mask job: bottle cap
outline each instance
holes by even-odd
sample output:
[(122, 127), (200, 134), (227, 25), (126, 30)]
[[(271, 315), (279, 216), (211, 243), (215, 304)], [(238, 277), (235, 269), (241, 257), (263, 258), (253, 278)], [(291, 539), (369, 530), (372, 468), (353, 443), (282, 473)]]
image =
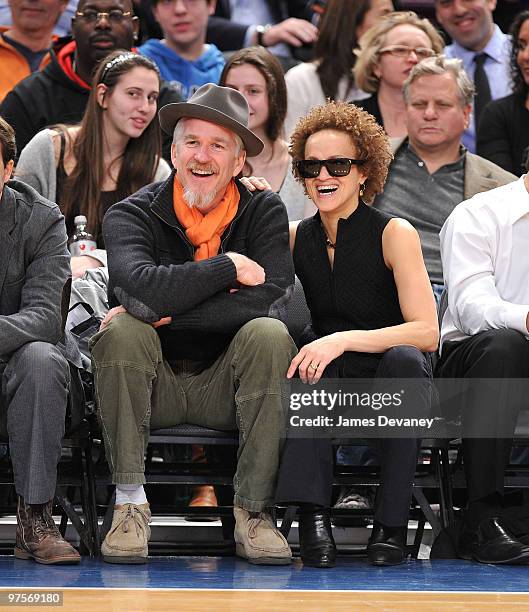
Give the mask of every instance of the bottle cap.
[(75, 225), (80, 224), (85, 224), (87, 223), (87, 219), (86, 216), (82, 215), (78, 215), (74, 217), (74, 223)]

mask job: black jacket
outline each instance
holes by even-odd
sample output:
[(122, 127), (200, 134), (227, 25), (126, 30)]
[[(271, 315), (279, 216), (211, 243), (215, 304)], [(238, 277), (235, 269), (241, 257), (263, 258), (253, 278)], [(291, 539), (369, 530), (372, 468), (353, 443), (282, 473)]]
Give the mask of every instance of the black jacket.
[(358, 100), (353, 101), (352, 103), (360, 108), (361, 108), (372, 115), (380, 126), (384, 127), (381, 113), (380, 108), (378, 102), (378, 97), (376, 92), (369, 97), (364, 99)]
[[(269, 316), (279, 318), (294, 282), (293, 264), (289, 249), (288, 220), (286, 210), (278, 195), (270, 191), (252, 194), (237, 181), (241, 196), (236, 216), (223, 234), (219, 255), (203, 261), (194, 262), (194, 250), (175, 214), (173, 206), (173, 173), (166, 181), (147, 186), (110, 209), (103, 220), (103, 231), (108, 256), (109, 278), (109, 301), (112, 307), (120, 303), (137, 318), (151, 323), (165, 316), (172, 316), (172, 324), (158, 328), (164, 355), (169, 360), (184, 358), (208, 363), (217, 358), (240, 328), (251, 319)], [(266, 273), (266, 283), (255, 287), (242, 286), (235, 292), (229, 291), (236, 286), (236, 269), (231, 259), (224, 254), (229, 251), (241, 253), (262, 265)]]
[(519, 176), (526, 172), (525, 165), (529, 158), (529, 111), (526, 106), (526, 95), (513, 94), (509, 96), (491, 101), (485, 108), (481, 116), (477, 134), (476, 151), (478, 155), (492, 161), (507, 171)]
[[(215, 14), (208, 19), (207, 42), (215, 44), (222, 51), (238, 50), (242, 48), (248, 25), (243, 25), (232, 20), (230, 5), (229, 0), (218, 0), (216, 6)], [(274, 23), (278, 23), (290, 17), (294, 17), (302, 19), (311, 20), (313, 14), (308, 0), (266, 0), (273, 18)]]
[[(0, 107), (0, 114), (15, 130), (18, 154), (35, 134), (46, 127), (60, 123), (72, 124), (80, 122), (84, 113), (90, 92), (70, 79), (59, 63), (56, 55), (65, 44), (69, 43), (71, 39), (59, 39), (51, 52), (51, 61), (43, 70), (34, 72), (20, 82), (5, 98)], [(178, 102), (183, 99), (176, 90), (163, 83), (160, 92), (159, 107), (172, 102)], [(173, 136), (166, 136), (163, 143), (163, 157), (170, 162), (170, 148)]]

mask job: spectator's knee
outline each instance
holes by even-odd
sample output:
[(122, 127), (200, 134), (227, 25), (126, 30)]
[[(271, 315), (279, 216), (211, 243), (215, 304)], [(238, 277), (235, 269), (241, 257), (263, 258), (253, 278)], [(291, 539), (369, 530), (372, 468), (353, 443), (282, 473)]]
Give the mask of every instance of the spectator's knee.
[(152, 326), (133, 317), (127, 313), (115, 315), (105, 328), (96, 334), (90, 341), (90, 346), (93, 357), (96, 362), (101, 361), (106, 362), (111, 361), (132, 362), (146, 354), (150, 355), (152, 361), (157, 361), (157, 354), (159, 346), (159, 339), (155, 330)]
[(10, 362), (10, 367), (15, 370), (19, 378), (41, 380), (46, 384), (52, 380), (57, 380), (57, 378), (65, 384), (67, 383), (69, 367), (67, 361), (56, 346), (45, 342), (35, 341), (26, 344), (17, 351)]
[(401, 345), (389, 349), (384, 356), (384, 364), (388, 372), (392, 372), (392, 377), (407, 378), (422, 378), (431, 376), (431, 369), (426, 357), (420, 350), (413, 346), (407, 345)]
[(245, 340), (249, 346), (261, 351), (265, 354), (271, 354), (284, 353), (288, 355), (296, 353), (296, 348), (287, 328), (283, 322), (277, 319), (266, 317), (261, 317), (250, 321), (241, 328)]

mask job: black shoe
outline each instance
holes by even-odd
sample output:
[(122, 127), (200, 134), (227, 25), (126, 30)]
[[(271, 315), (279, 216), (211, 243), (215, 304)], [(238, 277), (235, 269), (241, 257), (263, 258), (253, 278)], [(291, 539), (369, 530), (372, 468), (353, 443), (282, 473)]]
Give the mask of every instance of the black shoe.
[(300, 509), (299, 520), (299, 538), (301, 558), (305, 566), (326, 568), (335, 566), (336, 558), (336, 547), (332, 532), (329, 510), (324, 508), (311, 509), (307, 508)]
[(480, 522), (477, 531), (477, 539), (475, 544), (472, 549), (472, 555), (473, 559), (481, 563), (494, 564), (507, 564), (518, 565), (529, 564), (529, 546), (521, 542), (511, 535), (508, 530), (503, 527), (498, 517), (485, 519)]
[(376, 521), (373, 526), (372, 533), (368, 541), (367, 552), (368, 561), (372, 564), (386, 566), (397, 565), (403, 563), (407, 555), (407, 549), (406, 545), (407, 537), (407, 526), (395, 527), (387, 527)]
[(472, 529), (464, 520), (457, 540), (456, 553), (458, 558), (469, 561), (473, 559), (474, 551), (477, 545), (478, 539), (477, 530), (476, 528)]

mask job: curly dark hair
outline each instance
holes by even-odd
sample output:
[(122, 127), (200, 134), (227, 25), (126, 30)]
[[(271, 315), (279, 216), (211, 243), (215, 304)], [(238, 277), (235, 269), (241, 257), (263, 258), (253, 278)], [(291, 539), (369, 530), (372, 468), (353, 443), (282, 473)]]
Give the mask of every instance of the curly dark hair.
[(513, 93), (524, 95), (529, 94), (529, 87), (525, 81), (517, 60), (518, 50), (518, 44), (517, 44), (519, 33), (525, 21), (529, 20), (529, 10), (524, 10), (515, 17), (510, 29), (510, 33), (513, 42), (510, 57), (510, 67), (511, 79), (513, 87)]
[(357, 151), (357, 157), (367, 160), (362, 166), (362, 170), (367, 176), (364, 186), (365, 190), (362, 198), (366, 203), (370, 203), (378, 193), (382, 192), (392, 158), (389, 140), (382, 127), (378, 124), (373, 116), (353, 104), (342, 102), (330, 102), (326, 104), (313, 108), (308, 115), (299, 120), (290, 138), (290, 153), (293, 159), (293, 169), (295, 180), (305, 185), (304, 179), (300, 175), (295, 162), (304, 159), (306, 142), (310, 136), (320, 131), (328, 129), (344, 132), (348, 134)]

